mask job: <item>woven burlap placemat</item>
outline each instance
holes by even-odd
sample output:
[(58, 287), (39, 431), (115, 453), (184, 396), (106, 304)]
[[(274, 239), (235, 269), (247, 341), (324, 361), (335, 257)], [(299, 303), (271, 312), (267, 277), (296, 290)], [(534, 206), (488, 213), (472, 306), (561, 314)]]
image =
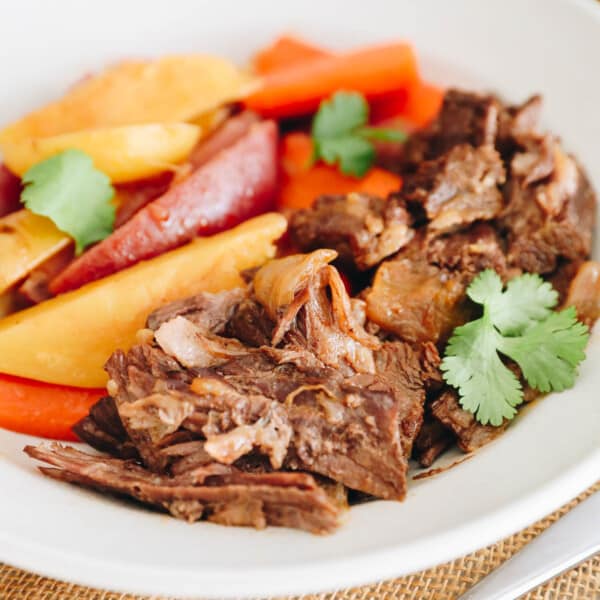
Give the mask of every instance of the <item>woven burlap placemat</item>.
[[(453, 600), (496, 567), (502, 563), (587, 496), (600, 489), (600, 480), (583, 494), (551, 515), (528, 528), (496, 544), (456, 560), (413, 575), (371, 585), (325, 594), (305, 596), (301, 600), (368, 600), (375, 599), (398, 600)], [(46, 578), (5, 565), (0, 565), (0, 600), (149, 600), (151, 598), (91, 589)], [(550, 581), (523, 597), (528, 600), (600, 600), (600, 554), (575, 568)], [(590, 527), (599, 527), (600, 523), (590, 523)], [(162, 600), (154, 595), (153, 600)]]

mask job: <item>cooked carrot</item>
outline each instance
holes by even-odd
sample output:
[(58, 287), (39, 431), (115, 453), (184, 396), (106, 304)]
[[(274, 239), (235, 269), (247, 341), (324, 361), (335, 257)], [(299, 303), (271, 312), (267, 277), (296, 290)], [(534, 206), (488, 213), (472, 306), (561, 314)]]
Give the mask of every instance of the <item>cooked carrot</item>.
[(410, 88), (404, 110), (402, 112), (402, 116), (411, 123), (419, 127), (423, 127), (427, 125), (437, 116), (442, 104), (444, 93), (442, 89), (424, 82), (420, 82), (420, 84)]
[(309, 207), (317, 196), (328, 194), (345, 194), (355, 191), (386, 197), (389, 193), (399, 190), (402, 184), (401, 178), (391, 172), (376, 168), (371, 169), (363, 178), (359, 179), (341, 174), (337, 168), (321, 164), (310, 165), (312, 153), (312, 143), (310, 137), (303, 133), (290, 133), (282, 139), (280, 161), (282, 169), (281, 183), (278, 200), (278, 208), (298, 209)]
[(334, 168), (323, 165), (315, 165), (307, 170), (289, 178), (283, 177), (278, 200), (278, 208), (300, 209), (309, 207), (317, 196), (332, 194), (346, 194), (356, 189), (357, 181), (352, 181)]
[(359, 181), (359, 186), (356, 191), (362, 192), (382, 197), (386, 197), (391, 193), (399, 191), (402, 185), (402, 180), (398, 175), (386, 170), (378, 168), (373, 168), (367, 173), (363, 179)]
[(277, 39), (269, 46), (263, 49), (256, 54), (253, 61), (254, 68), (257, 74), (262, 75), (270, 74), (313, 59), (329, 55), (330, 53), (322, 49), (289, 35), (284, 35)]
[(0, 427), (22, 433), (60, 440), (77, 440), (76, 436), (72, 433), (71, 428), (74, 424), (87, 415), (92, 405), (107, 392), (102, 389), (86, 389), (56, 385), (0, 374)]
[(374, 124), (385, 123), (393, 119), (401, 118), (404, 119), (404, 114), (406, 111), (409, 96), (416, 87), (421, 84), (417, 84), (410, 89), (395, 90), (382, 96), (375, 101), (371, 103), (370, 110), (370, 121)]
[(389, 45), (372, 47), (347, 54), (328, 56), (300, 63), (265, 76), (260, 87), (246, 99), (246, 106), (260, 113), (269, 116), (286, 117), (306, 114), (315, 110), (322, 99), (341, 89), (354, 90), (364, 94), (371, 101), (388, 92), (413, 86), (417, 78), (417, 67), (414, 53), (410, 45), (403, 43)]

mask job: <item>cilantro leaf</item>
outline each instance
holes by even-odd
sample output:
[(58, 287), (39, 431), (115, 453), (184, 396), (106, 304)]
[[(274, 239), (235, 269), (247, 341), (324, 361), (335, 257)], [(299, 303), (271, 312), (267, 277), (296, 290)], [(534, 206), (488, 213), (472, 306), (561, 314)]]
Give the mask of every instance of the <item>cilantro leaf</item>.
[(526, 274), (511, 280), (504, 291), (502, 281), (493, 270), (485, 270), (476, 277), (467, 290), (467, 295), (475, 302), (483, 305), (483, 316), (455, 329), (448, 343), (441, 366), (445, 381), (458, 390), (462, 407), (475, 415), (480, 423), (498, 426), (506, 419), (512, 419), (516, 413), (515, 407), (523, 401), (522, 387), (516, 376), (501, 360), (501, 355), (511, 358), (521, 369), (524, 378), (530, 386), (543, 392), (561, 391), (574, 385), (578, 365), (585, 357), (584, 349), (589, 337), (588, 329), (577, 320), (575, 308), (570, 308), (557, 313), (552, 311), (558, 300), (557, 292), (537, 275)]
[(336, 93), (329, 99), (322, 102), (314, 119), (312, 127), (312, 136), (318, 139), (342, 137), (351, 133), (368, 122), (369, 107), (367, 102), (361, 94), (354, 92), (347, 92), (341, 91)]
[(498, 349), (519, 364), (525, 378), (531, 386), (543, 392), (561, 391), (570, 387), (574, 384), (577, 366), (585, 357), (584, 349), (587, 343), (589, 335), (587, 327), (578, 321), (575, 308), (571, 307), (560, 312), (554, 312), (546, 319), (537, 323), (525, 331), (521, 336), (503, 338)]
[(522, 402), (522, 387), (514, 373), (505, 367), (496, 351), (500, 336), (492, 325), (488, 315), (456, 328), (446, 350), (446, 356), (441, 365), (445, 381), (459, 390), (460, 402), (464, 409), (476, 415), (477, 420), (483, 424), (501, 425), (504, 419), (512, 419), (516, 413), (515, 407)]
[(353, 136), (346, 136), (344, 137), (325, 139), (319, 142), (316, 146), (320, 156), (327, 164), (338, 164), (341, 172), (348, 175), (354, 175), (361, 177), (368, 171), (374, 161), (375, 153), (375, 149), (371, 143), (359, 137)]
[(499, 276), (492, 270), (486, 270), (477, 278), (473, 281), (467, 293), (472, 300), (480, 304), (484, 304), (489, 312), (492, 322), (503, 334), (508, 335), (521, 332), (530, 325), (549, 316), (558, 301), (558, 293), (537, 274), (525, 274), (510, 281), (504, 292), (502, 282)]
[(343, 174), (361, 177), (370, 169), (375, 159), (375, 149), (372, 140), (389, 141), (404, 141), (405, 135), (401, 132), (394, 130), (367, 126), (369, 113), (369, 106), (364, 96), (356, 92), (338, 91), (329, 99), (322, 102), (314, 118), (311, 132), (314, 145), (314, 160), (320, 159), (331, 165), (338, 165)]
[(80, 150), (66, 150), (31, 167), (23, 176), (24, 188), (21, 197), (27, 209), (35, 213), (50, 218), (59, 229), (73, 238), (76, 246), (76, 253), (80, 254), (89, 245), (103, 239), (112, 233), (115, 219), (115, 208), (109, 203), (115, 194), (108, 177), (93, 166), (92, 158)]
[(406, 140), (407, 136), (404, 132), (394, 129), (387, 128), (367, 127), (366, 126), (358, 129), (356, 133), (362, 137), (371, 140), (375, 140), (385, 142), (402, 142)]

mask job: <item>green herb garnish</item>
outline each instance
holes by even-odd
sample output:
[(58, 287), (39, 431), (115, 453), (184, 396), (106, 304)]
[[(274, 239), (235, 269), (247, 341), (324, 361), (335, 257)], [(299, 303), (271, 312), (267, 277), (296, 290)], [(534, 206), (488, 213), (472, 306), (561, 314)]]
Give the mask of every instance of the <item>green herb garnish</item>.
[(587, 327), (577, 320), (576, 310), (572, 307), (558, 312), (552, 310), (558, 302), (558, 293), (538, 275), (526, 274), (511, 280), (504, 291), (500, 277), (492, 270), (486, 270), (477, 276), (467, 290), (467, 295), (475, 302), (483, 306), (483, 316), (455, 329), (448, 343), (441, 367), (446, 382), (458, 390), (461, 407), (475, 415), (481, 424), (501, 425), (504, 419), (512, 419), (516, 413), (516, 407), (523, 402), (523, 391), (520, 381), (501, 359), (501, 355), (512, 359), (521, 369), (525, 381), (532, 387), (542, 392), (559, 391), (569, 388), (574, 384), (579, 363), (585, 358), (584, 349), (590, 336)]
[(27, 209), (37, 214), (45, 216), (52, 220), (59, 229), (73, 238), (76, 246), (76, 253), (80, 254), (90, 244), (102, 240), (113, 232), (115, 217), (115, 208), (110, 203), (115, 193), (108, 177), (94, 167), (92, 160), (87, 154), (78, 150), (66, 150), (31, 167), (25, 174), (23, 178), (24, 189), (21, 198)]
[(320, 159), (331, 165), (338, 165), (342, 173), (362, 177), (373, 164), (375, 157), (374, 140), (400, 142), (405, 140), (405, 134), (397, 130), (367, 126), (369, 114), (369, 105), (361, 93), (353, 92), (339, 91), (329, 99), (322, 102), (312, 124), (312, 135), (314, 146), (314, 160)]

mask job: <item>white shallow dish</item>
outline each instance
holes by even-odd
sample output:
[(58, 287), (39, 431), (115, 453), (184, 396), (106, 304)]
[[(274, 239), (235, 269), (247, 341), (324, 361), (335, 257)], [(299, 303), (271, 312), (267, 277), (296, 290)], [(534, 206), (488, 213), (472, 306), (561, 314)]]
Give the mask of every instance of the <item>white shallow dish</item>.
[[(0, 560), (47, 575), (98, 587), (145, 593), (210, 597), (254, 596), (321, 591), (402, 575), (457, 557), (516, 531), (560, 506), (600, 478), (600, 371), (600, 335), (595, 333), (575, 389), (547, 397), (525, 411), (501, 438), (455, 468), (431, 478), (412, 482), (406, 503), (376, 502), (352, 508), (347, 524), (329, 538), (274, 527), (260, 532), (201, 523), (190, 526), (168, 517), (42, 477), (20, 449), (33, 439), (0, 430)], [(407, 1), (391, 0), (297, 1), (209, 2), (173, 0), (163, 2), (102, 0), (85, 2), (21, 0), (4, 13), (0, 25), (2, 99), (0, 103), (0, 123), (4, 123), (56, 95), (83, 74), (119, 57), (157, 55), (167, 52), (199, 50), (220, 53), (242, 60), (280, 31), (294, 31), (333, 48), (406, 37), (415, 43), (429, 78), (443, 84), (466, 84), (496, 90), (515, 102), (538, 90), (546, 96), (544, 120), (582, 160), (600, 190), (600, 79), (600, 7), (591, 0), (578, 2), (563, 0), (433, 0)]]

